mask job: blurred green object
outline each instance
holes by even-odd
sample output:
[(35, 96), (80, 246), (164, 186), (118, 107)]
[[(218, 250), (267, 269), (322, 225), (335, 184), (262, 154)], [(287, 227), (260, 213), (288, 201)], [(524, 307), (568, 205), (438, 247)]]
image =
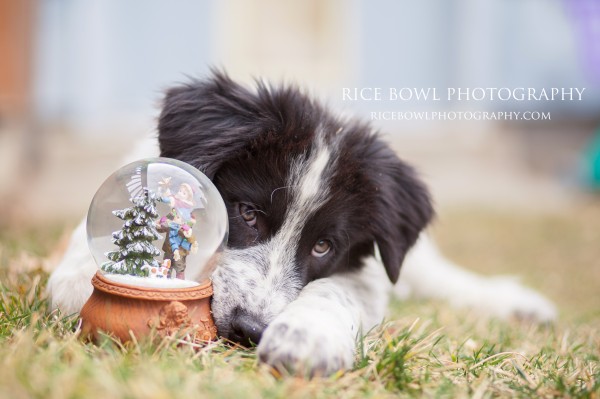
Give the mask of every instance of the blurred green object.
[(587, 147), (584, 156), (585, 178), (586, 184), (595, 189), (600, 189), (600, 126), (595, 132), (595, 133)]

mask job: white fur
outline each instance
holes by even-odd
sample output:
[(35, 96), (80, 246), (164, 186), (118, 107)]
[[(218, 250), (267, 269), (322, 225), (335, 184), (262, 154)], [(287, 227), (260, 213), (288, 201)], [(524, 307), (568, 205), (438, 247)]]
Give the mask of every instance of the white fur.
[(371, 257), (365, 260), (365, 267), (358, 271), (344, 273), (313, 281), (303, 288), (298, 298), (288, 305), (269, 325), (265, 331), (258, 347), (259, 360), (276, 367), (282, 367), (304, 374), (330, 374), (338, 370), (351, 368), (353, 363), (356, 339), (361, 333), (369, 330), (382, 320), (387, 306), (391, 285), (380, 262)]
[(271, 241), (272, 250), (270, 251), (269, 272), (277, 272), (282, 265), (293, 266), (296, 249), (295, 245), (306, 222), (313, 213), (318, 210), (327, 196), (328, 188), (324, 174), (330, 160), (330, 151), (323, 143), (319, 141), (313, 153), (308, 160), (304, 161), (301, 157), (295, 161), (287, 185), (292, 191), (292, 200), (285, 216), (283, 225)]
[[(306, 220), (319, 206), (325, 197), (328, 166), (335, 162), (326, 146), (320, 142), (307, 162), (298, 163), (296, 171), (284, 189), (293, 189), (293, 200), (283, 226), (271, 241), (241, 250), (227, 249), (213, 277), (215, 286), (227, 281), (232, 294), (214, 292), (213, 307), (215, 318), (223, 317), (226, 310), (241, 304), (259, 314), (268, 324), (258, 347), (258, 354), (261, 360), (270, 364), (308, 373), (330, 373), (338, 369), (351, 367), (355, 348), (355, 339), (361, 330), (367, 331), (382, 320), (392, 287), (380, 262), (374, 258), (365, 259), (365, 266), (359, 271), (343, 273), (311, 282), (303, 288), (292, 272), (280, 266), (293, 264), (295, 246)], [(556, 318), (556, 309), (548, 300), (534, 291), (506, 278), (480, 276), (462, 269), (441, 256), (429, 238), (423, 233), (418, 242), (406, 257), (399, 282), (393, 290), (397, 295), (436, 298), (444, 300), (457, 307), (469, 307), (484, 315), (504, 318), (519, 315), (546, 322)], [(97, 268), (87, 247), (84, 221), (74, 231), (70, 245), (62, 261), (50, 277), (47, 288), (54, 308), (60, 308), (64, 314), (77, 313), (93, 291), (90, 281)], [(151, 153), (136, 152), (135, 157), (156, 156), (155, 152)], [(142, 145), (144, 152), (152, 148), (147, 143)]]
[(59, 264), (50, 277), (48, 282), (47, 291), (50, 298), (52, 308), (57, 308), (61, 310), (63, 314), (71, 314), (79, 312), (91, 294), (93, 289), (91, 284), (91, 280), (97, 269), (96, 264), (87, 245), (86, 224), (84, 219), (75, 230), (71, 238), (69, 246), (64, 256)]
[[(217, 323), (227, 320), (236, 308), (242, 309), (267, 325), (292, 301), (296, 298), (302, 286), (295, 271), (297, 246), (303, 228), (312, 214), (320, 208), (328, 193), (326, 170), (331, 164), (329, 149), (319, 140), (307, 160), (304, 155), (294, 160), (289, 178), (286, 184), (286, 189), (291, 190), (291, 201), (285, 215), (283, 225), (270, 240), (242, 250), (228, 249), (223, 254), (220, 265), (212, 276), (215, 287), (212, 308)], [(223, 293), (222, 286), (228, 286), (227, 291)]]
[[(273, 291), (266, 290), (258, 291), (242, 286), (230, 288), (245, 291), (247, 303), (254, 309), (263, 309), (264, 319), (270, 322), (258, 347), (258, 354), (261, 360), (273, 366), (282, 366), (303, 373), (329, 373), (352, 366), (355, 348), (355, 340), (359, 333), (367, 331), (383, 319), (392, 287), (381, 263), (370, 257), (360, 271), (340, 274), (312, 282), (302, 289), (298, 298), (289, 303), (299, 289), (298, 283), (280, 276), (279, 284), (288, 284), (289, 298), (280, 298), (272, 295)], [(429, 238), (423, 233), (419, 241), (407, 257), (399, 282), (392, 290), (401, 296), (430, 297), (444, 300), (457, 307), (466, 307), (477, 311), (486, 316), (505, 318), (515, 315), (526, 316), (539, 321), (552, 321), (558, 316), (554, 305), (540, 294), (516, 282), (496, 277), (484, 277), (459, 268), (441, 256)], [(75, 231), (68, 251), (59, 267), (52, 275), (48, 284), (53, 306), (68, 314), (78, 312), (91, 293), (90, 280), (96, 269), (85, 245), (82, 223)], [(257, 254), (266, 253), (256, 246), (245, 250), (230, 251), (237, 256), (229, 257), (231, 265), (217, 270), (235, 270), (247, 276), (257, 272), (245, 267), (255, 248)]]
[[(212, 311), (216, 321), (227, 319), (231, 310), (237, 307), (243, 308), (267, 323), (274, 319), (298, 294), (301, 289), (302, 284), (291, 271), (283, 268), (278, 268), (279, 274), (268, 270), (269, 260), (267, 256), (273, 249), (273, 241), (243, 249), (226, 249), (223, 254), (219, 265), (212, 276), (214, 291)], [(222, 288), (226, 286), (226, 291)]]
[(307, 374), (318, 373), (329, 374), (337, 370), (351, 368), (353, 361), (356, 336), (359, 328), (361, 311), (357, 302), (355, 293), (349, 292), (345, 286), (332, 278), (324, 278), (309, 283), (301, 292), (298, 298), (287, 306), (269, 325), (265, 331), (258, 347), (259, 360), (273, 366)]
[(479, 275), (461, 268), (445, 258), (441, 255), (430, 238), (422, 233), (417, 243), (407, 256), (403, 265), (401, 276), (402, 283), (397, 286), (396, 292), (401, 297), (409, 296), (424, 298), (435, 298), (443, 300), (458, 308), (471, 308), (485, 315), (489, 315), (505, 319), (514, 316), (529, 318), (544, 322), (556, 319), (557, 311), (554, 305), (546, 298), (533, 290), (522, 285), (513, 278), (505, 277), (487, 277)]
[(292, 186), (298, 186), (296, 197), (299, 208), (304, 208), (310, 204), (312, 209), (318, 207), (318, 200), (325, 197), (327, 193), (323, 191), (326, 187), (323, 183), (325, 168), (330, 165), (331, 157), (330, 150), (322, 143), (318, 143), (316, 149), (316, 153), (312, 155), (308, 163), (308, 167), (299, 168), (297, 175), (292, 178), (299, 181), (295, 185), (292, 181)]

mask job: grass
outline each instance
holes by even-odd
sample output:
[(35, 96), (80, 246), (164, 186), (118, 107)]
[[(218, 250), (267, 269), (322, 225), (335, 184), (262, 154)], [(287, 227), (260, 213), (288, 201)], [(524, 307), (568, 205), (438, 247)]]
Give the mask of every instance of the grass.
[[(555, 215), (530, 217), (486, 211), (459, 210), (443, 213), (434, 232), (446, 253), (475, 270), (486, 265), (496, 272), (519, 272), (527, 282), (548, 294), (560, 305), (562, 317), (556, 325), (542, 326), (516, 321), (487, 320), (465, 311), (457, 311), (437, 302), (393, 302), (389, 320), (360, 340), (355, 369), (329, 377), (308, 380), (287, 375), (278, 375), (258, 364), (254, 351), (232, 348), (219, 341), (202, 348), (174, 340), (165, 340), (158, 344), (139, 342), (124, 345), (107, 338), (97, 346), (78, 340), (78, 319), (48, 312), (44, 291), (52, 250), (61, 235), (57, 229), (0, 233), (0, 398), (248, 398), (300, 398), (495, 397), (571, 397), (596, 398), (600, 396), (600, 328), (598, 302), (600, 245), (592, 245), (587, 236), (600, 224), (600, 210), (594, 208)], [(563, 285), (554, 291), (557, 278)]]

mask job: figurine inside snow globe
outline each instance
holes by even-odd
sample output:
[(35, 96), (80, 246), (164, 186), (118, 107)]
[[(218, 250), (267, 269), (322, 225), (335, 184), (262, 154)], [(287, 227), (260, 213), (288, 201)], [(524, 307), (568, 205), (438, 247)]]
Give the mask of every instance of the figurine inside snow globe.
[(164, 158), (155, 158), (134, 162), (122, 168), (109, 177), (96, 193), (89, 210), (87, 223), (88, 241), (95, 260), (106, 277), (125, 283), (154, 287), (179, 287), (195, 285), (197, 281), (207, 278), (215, 267), (216, 258), (226, 242), (228, 229), (227, 215), (225, 206), (217, 190), (208, 178), (192, 166), (176, 160)]
[[(110, 176), (98, 190), (91, 203), (87, 220), (87, 231), (90, 250), (99, 268), (92, 281), (94, 292), (81, 313), (84, 325), (93, 334), (98, 329), (110, 332), (126, 341), (132, 333), (143, 335), (152, 329), (173, 332), (184, 327), (201, 334), (204, 339), (213, 339), (216, 333), (209, 306), (212, 289), (209, 277), (214, 270), (228, 237), (228, 220), (225, 205), (216, 188), (207, 177), (191, 165), (170, 158), (151, 158), (134, 162), (123, 167)], [(140, 312), (143, 307), (147, 312)]]

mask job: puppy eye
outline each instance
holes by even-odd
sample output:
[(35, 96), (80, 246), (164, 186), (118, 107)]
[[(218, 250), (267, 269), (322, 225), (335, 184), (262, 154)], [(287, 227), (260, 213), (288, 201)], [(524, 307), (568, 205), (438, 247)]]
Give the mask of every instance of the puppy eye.
[(319, 258), (324, 256), (330, 251), (331, 247), (331, 242), (328, 240), (319, 240), (313, 247), (311, 253), (312, 256), (317, 257)]
[(257, 210), (252, 206), (248, 204), (242, 203), (239, 206), (239, 211), (240, 215), (247, 225), (251, 227), (255, 226), (255, 225), (257, 221)]

